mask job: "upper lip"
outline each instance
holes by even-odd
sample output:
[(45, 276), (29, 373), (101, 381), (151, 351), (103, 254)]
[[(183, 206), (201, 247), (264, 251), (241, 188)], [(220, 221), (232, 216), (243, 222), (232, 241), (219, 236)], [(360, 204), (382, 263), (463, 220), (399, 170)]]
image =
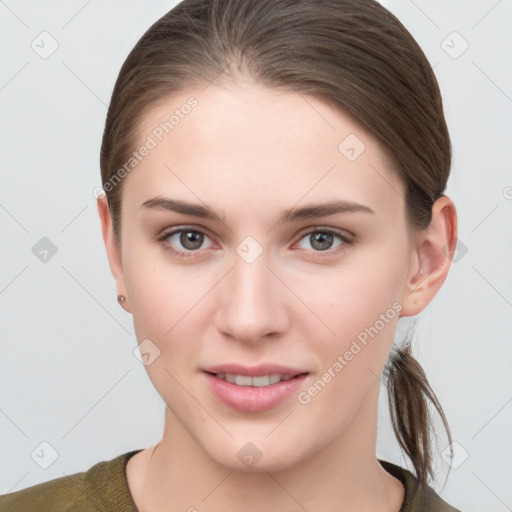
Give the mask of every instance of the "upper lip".
[(273, 373), (275, 374), (295, 376), (308, 372), (303, 370), (284, 366), (279, 364), (267, 363), (261, 364), (254, 366), (245, 366), (237, 364), (231, 364), (224, 364), (207, 367), (203, 371), (215, 374), (219, 373), (223, 373), (248, 376), (254, 377), (268, 375)]

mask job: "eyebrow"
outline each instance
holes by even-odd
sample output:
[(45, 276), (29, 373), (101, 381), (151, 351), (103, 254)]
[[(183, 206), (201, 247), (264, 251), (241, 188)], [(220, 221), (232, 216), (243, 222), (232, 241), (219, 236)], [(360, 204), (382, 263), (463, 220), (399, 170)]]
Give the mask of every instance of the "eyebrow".
[[(361, 212), (375, 214), (373, 210), (367, 206), (348, 201), (338, 200), (333, 200), (317, 204), (313, 204), (299, 208), (295, 207), (282, 210), (279, 217), (278, 224), (306, 219), (314, 219), (340, 213), (346, 213)], [(141, 206), (148, 209), (170, 211), (192, 216), (202, 218), (223, 222), (219, 215), (212, 208), (198, 204), (190, 203), (185, 201), (157, 196), (144, 202)]]

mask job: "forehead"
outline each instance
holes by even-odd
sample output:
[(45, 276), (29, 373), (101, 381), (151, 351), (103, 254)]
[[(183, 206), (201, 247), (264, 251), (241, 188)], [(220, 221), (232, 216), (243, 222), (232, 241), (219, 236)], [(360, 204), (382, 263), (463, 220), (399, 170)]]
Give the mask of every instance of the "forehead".
[(404, 202), (404, 186), (396, 171), (396, 165), (389, 151), (366, 129), (345, 113), (316, 97), (282, 89), (272, 89), (259, 85), (252, 84), (243, 86), (220, 87), (211, 85), (202, 90), (191, 90), (163, 101), (148, 111), (139, 126), (136, 150), (146, 144), (151, 148), (127, 177), (125, 200), (141, 203), (157, 194), (211, 202), (213, 206), (227, 207), (231, 204), (248, 208), (259, 205), (264, 197), (266, 205), (276, 204), (276, 209), (293, 205), (299, 201), (339, 198), (351, 201), (370, 202), (383, 210), (392, 204), (399, 204)]

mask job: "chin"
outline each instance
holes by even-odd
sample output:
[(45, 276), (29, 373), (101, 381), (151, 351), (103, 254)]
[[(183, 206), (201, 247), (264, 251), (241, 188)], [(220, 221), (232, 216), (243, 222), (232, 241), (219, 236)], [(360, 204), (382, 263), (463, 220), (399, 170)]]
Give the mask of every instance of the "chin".
[[(298, 464), (309, 456), (314, 451), (314, 447), (307, 448), (303, 442), (289, 440), (285, 442), (277, 437), (273, 440), (267, 439), (263, 435), (258, 438), (254, 437), (252, 441), (246, 437), (230, 439), (229, 443), (224, 443), (202, 447), (212, 460), (230, 470), (243, 473), (253, 473), (276, 472), (288, 469)], [(297, 446), (301, 446), (301, 450), (297, 451)]]

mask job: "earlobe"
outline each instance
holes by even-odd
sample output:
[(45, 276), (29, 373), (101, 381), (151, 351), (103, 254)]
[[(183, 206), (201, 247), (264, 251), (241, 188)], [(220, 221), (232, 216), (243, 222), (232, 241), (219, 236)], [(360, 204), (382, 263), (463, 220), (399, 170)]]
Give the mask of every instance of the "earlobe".
[(426, 229), (417, 231), (415, 249), (412, 255), (414, 259), (408, 279), (402, 305), (401, 316), (413, 316), (419, 314), (431, 301), (439, 290), (446, 279), (457, 243), (457, 218), (455, 206), (447, 196), (442, 196), (434, 202), (432, 209), (432, 217), (429, 225)]
[(111, 271), (116, 283), (117, 295), (122, 296), (126, 298), (121, 305), (126, 310), (130, 312), (127, 292), (126, 291), (122, 261), (121, 250), (120, 246), (115, 238), (113, 230), (111, 217), (107, 199), (105, 194), (97, 198), (97, 206), (101, 224), (102, 234)]

